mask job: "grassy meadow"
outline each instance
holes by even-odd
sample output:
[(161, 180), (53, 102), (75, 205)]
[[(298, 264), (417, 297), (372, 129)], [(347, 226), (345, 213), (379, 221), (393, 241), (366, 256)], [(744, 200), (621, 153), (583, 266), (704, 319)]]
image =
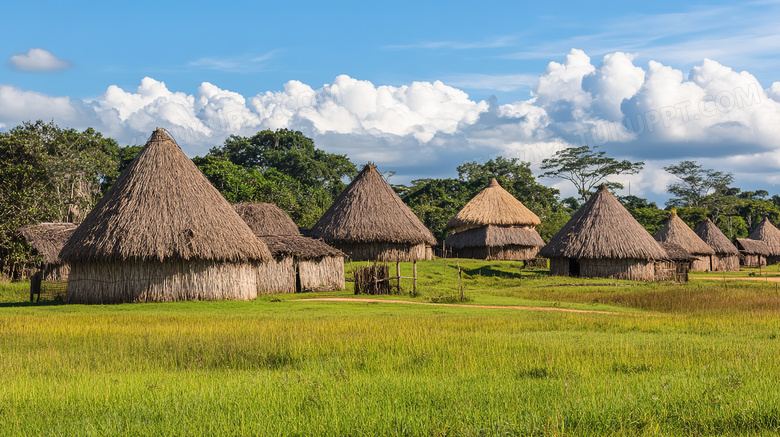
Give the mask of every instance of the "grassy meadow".
[[(773, 282), (725, 280), (716, 274), (701, 274), (685, 285), (552, 277), (544, 270), (522, 268), (522, 263), (439, 260), (419, 263), (418, 295), (378, 296), (378, 300), (402, 300), (443, 305), (420, 305), (411, 303), (314, 301), (310, 298), (353, 298), (351, 291), (267, 296), (248, 302), (190, 302), (96, 306), (66, 305), (50, 300), (29, 304), (28, 283), (0, 284), (0, 432), (4, 435), (594, 435), (777, 435), (780, 431), (780, 300)], [(462, 267), (466, 301), (458, 299), (457, 264)], [(412, 275), (411, 263), (403, 263), (402, 275)], [(525, 310), (517, 306), (543, 307), (551, 310)], [(412, 282), (404, 280), (401, 287), (408, 293)]]

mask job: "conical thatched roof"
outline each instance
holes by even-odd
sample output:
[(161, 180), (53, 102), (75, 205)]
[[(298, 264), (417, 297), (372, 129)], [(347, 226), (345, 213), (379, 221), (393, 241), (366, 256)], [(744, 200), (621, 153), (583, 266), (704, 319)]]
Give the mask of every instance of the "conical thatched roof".
[(492, 178), (487, 186), (473, 198), (454, 216), (447, 222), (447, 228), (455, 232), (459, 232), (484, 226), (536, 226), (541, 223), (539, 217), (526, 207), (508, 192), (500, 186), (496, 179)]
[(541, 249), (540, 256), (548, 258), (560, 257), (578, 259), (582, 258), (599, 259), (645, 259), (649, 260), (666, 259), (667, 255), (658, 242), (644, 229), (606, 188), (603, 183), (594, 195), (581, 207), (558, 233), (554, 235), (548, 244)]
[(732, 243), (708, 217), (695, 228), (695, 233), (714, 250), (716, 254), (723, 255), (738, 255), (739, 253), (736, 247)]
[(270, 260), (270, 253), (263, 243), (257, 239), (247, 225), (164, 130), (158, 128), (153, 133), (144, 148), (119, 177), (116, 182), (76, 230), (61, 252), (62, 258), (68, 262), (109, 261), (194, 260), (233, 261)]
[(654, 237), (658, 242), (667, 242), (675, 244), (681, 247), (691, 254), (696, 255), (714, 255), (715, 251), (706, 243), (673, 211), (662, 229), (657, 232)]
[(437, 244), (434, 236), (423, 224), (385, 181), (373, 165), (368, 164), (339, 196), (308, 234), (329, 242), (352, 243), (386, 242), (408, 244), (426, 243), (432, 245)]
[(751, 239), (763, 241), (768, 246), (772, 256), (780, 255), (780, 232), (769, 220), (766, 216), (763, 221), (747, 236)]
[(234, 205), (234, 208), (239, 215), (249, 226), (255, 235), (260, 236), (275, 236), (288, 235), (299, 236), (300, 232), (298, 227), (290, 217), (280, 208), (277, 205), (268, 203), (240, 203)]
[(76, 229), (78, 225), (73, 223), (39, 223), (39, 224), (24, 226), (18, 230), (27, 241), (43, 258), (45, 264), (55, 265), (60, 263), (60, 251)]
[(467, 247), (496, 247), (512, 245), (534, 247), (539, 247), (544, 246), (544, 242), (537, 232), (533, 228), (523, 227), (484, 226), (455, 233), (446, 238), (445, 244), (447, 248), (460, 249)]

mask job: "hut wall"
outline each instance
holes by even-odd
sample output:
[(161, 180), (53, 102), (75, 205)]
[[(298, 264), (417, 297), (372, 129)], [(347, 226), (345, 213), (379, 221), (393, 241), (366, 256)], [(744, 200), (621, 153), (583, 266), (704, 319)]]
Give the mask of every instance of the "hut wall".
[(739, 255), (723, 255), (717, 254), (712, 257), (712, 271), (739, 271)]
[(585, 277), (599, 277), (617, 279), (652, 281), (655, 279), (655, 271), (654, 262), (649, 260), (629, 259), (580, 259), (580, 276)]
[(714, 259), (711, 260), (711, 255), (692, 255), (697, 258), (692, 264), (691, 271), (708, 271), (715, 270), (712, 268), (715, 261)]
[(663, 261), (656, 261), (654, 265), (655, 269), (655, 280), (660, 281), (667, 281), (688, 282), (688, 274), (691, 262), (689, 261), (681, 261), (665, 260)]
[(66, 297), (67, 303), (104, 304), (114, 303), (233, 299), (240, 300), (249, 300), (257, 296), (257, 263), (233, 263), (197, 260), (191, 261), (176, 260), (160, 262), (152, 261), (135, 262), (131, 261), (117, 262), (72, 263)]
[(752, 268), (765, 267), (766, 265), (766, 260), (764, 256), (755, 254), (745, 254), (742, 263), (743, 266)]
[(67, 281), (70, 273), (70, 268), (68, 264), (50, 264), (43, 267), (43, 281), (50, 282)]
[(296, 273), (293, 257), (285, 257), (280, 259), (272, 259), (267, 262), (258, 264), (257, 271), (257, 294), (296, 293)]
[(402, 244), (385, 242), (367, 243), (360, 244), (354, 243), (339, 243), (335, 242), (329, 244), (345, 253), (354, 261), (384, 261), (388, 262), (401, 261), (408, 261), (432, 259), (432, 251), (430, 247), (424, 243), (415, 245), (411, 244)]
[(522, 261), (535, 259), (541, 247), (513, 245), (505, 245), (507, 246), (490, 247), (486, 246), (476, 247), (469, 247), (453, 250), (456, 257), (461, 258), (481, 259), (490, 260), (501, 260)]
[(550, 258), (549, 262), (550, 274), (556, 276), (570, 276), (569, 272), (570, 262), (570, 258), (559, 258)]
[(314, 259), (310, 260), (301, 260), (298, 262), (301, 287), (305, 290), (324, 291), (341, 290), (345, 289), (344, 259), (341, 257), (324, 257), (318, 260)]

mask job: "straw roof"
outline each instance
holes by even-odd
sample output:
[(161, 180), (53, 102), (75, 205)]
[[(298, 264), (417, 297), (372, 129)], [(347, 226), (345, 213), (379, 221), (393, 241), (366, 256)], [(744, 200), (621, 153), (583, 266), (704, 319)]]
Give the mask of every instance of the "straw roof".
[(342, 252), (328, 245), (320, 240), (302, 236), (296, 224), (283, 210), (276, 205), (268, 203), (242, 203), (233, 205), (239, 216), (247, 222), (253, 233), (265, 243), (273, 256), (277, 258), (288, 256), (295, 256), (301, 259), (317, 259), (328, 256), (343, 257), (347, 256)]
[(667, 254), (667, 259), (675, 261), (693, 261), (699, 259), (688, 252), (682, 247), (676, 244), (669, 242), (661, 242), (661, 245)]
[(447, 228), (456, 232), (492, 225), (499, 226), (536, 226), (541, 223), (539, 217), (503, 188), (499, 184), (496, 179), (492, 178), (487, 186), (483, 189), (473, 198), (454, 216), (447, 222)]
[(239, 215), (249, 226), (255, 235), (259, 236), (280, 235), (287, 235), (300, 236), (301, 234), (298, 227), (290, 217), (280, 208), (277, 205), (268, 203), (240, 203), (234, 205), (234, 208)]
[(716, 254), (723, 255), (738, 255), (738, 251), (732, 243), (709, 218), (705, 218), (705, 220), (700, 223), (695, 230), (695, 233), (714, 250)]
[(385, 242), (407, 244), (425, 244), (436, 245), (436, 240), (432, 234), (384, 180), (374, 165), (367, 164), (339, 196), (311, 230), (309, 234), (328, 242), (351, 243)]
[(752, 255), (762, 255), (767, 256), (771, 255), (771, 251), (769, 247), (765, 242), (758, 240), (754, 240), (747, 238), (743, 239), (737, 237), (736, 242), (737, 247), (742, 253)]
[(696, 255), (714, 255), (715, 251), (706, 243), (673, 211), (662, 229), (657, 232), (654, 237), (658, 242), (668, 242), (673, 243), (681, 247), (691, 254)]
[(750, 239), (763, 241), (769, 248), (772, 256), (780, 255), (780, 231), (771, 223), (766, 216), (763, 221), (747, 236)]
[(512, 245), (535, 247), (540, 247), (544, 245), (544, 241), (534, 229), (529, 227), (484, 226), (477, 228), (455, 233), (449, 236), (445, 242), (445, 246), (449, 248), (460, 249), (466, 247), (496, 247)]
[(652, 237), (602, 184), (594, 195), (579, 209), (559, 232), (553, 236), (549, 243), (541, 249), (540, 256), (548, 258), (560, 257), (578, 259), (582, 258), (599, 259), (645, 259), (649, 260), (666, 259), (667, 255), (662, 247)]
[(262, 261), (270, 259), (270, 254), (264, 244), (256, 238), (248, 226), (164, 130), (156, 129), (143, 149), (119, 177), (116, 182), (88, 215), (62, 250), (61, 257), (68, 262), (110, 261), (199, 260), (241, 262), (248, 261)]
[(33, 249), (43, 256), (43, 261), (45, 264), (54, 265), (61, 263), (60, 256), (60, 251), (71, 236), (78, 225), (73, 223), (41, 223), (25, 226), (19, 229), (20, 234), (24, 237)]

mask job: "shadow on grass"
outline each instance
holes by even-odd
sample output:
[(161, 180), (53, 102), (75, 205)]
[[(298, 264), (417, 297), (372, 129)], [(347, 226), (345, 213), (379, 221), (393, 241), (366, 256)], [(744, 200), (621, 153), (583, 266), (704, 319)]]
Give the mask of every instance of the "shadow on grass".
[(0, 308), (16, 308), (31, 307), (52, 306), (56, 306), (65, 305), (65, 301), (55, 300), (42, 300), (44, 301), (36, 302), (23, 301), (21, 302), (4, 302), (0, 303)]
[(499, 277), (510, 279), (518, 279), (522, 276), (520, 272), (509, 272), (495, 269), (490, 266), (484, 266), (484, 267), (466, 270), (464, 268), (463, 272), (470, 276)]

